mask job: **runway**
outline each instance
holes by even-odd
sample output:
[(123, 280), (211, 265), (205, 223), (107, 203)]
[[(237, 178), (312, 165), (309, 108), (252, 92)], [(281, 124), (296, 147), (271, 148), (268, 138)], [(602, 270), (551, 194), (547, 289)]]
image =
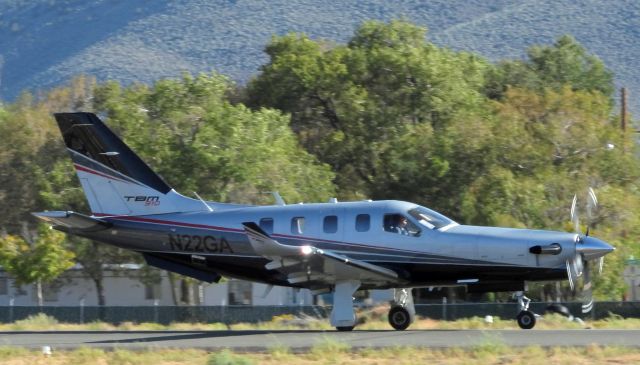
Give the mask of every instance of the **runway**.
[(158, 348), (195, 348), (209, 350), (228, 348), (238, 352), (261, 352), (275, 346), (285, 346), (296, 352), (306, 351), (315, 345), (331, 340), (350, 345), (353, 349), (373, 347), (377, 348), (403, 346), (432, 347), (436, 348), (476, 346), (498, 341), (508, 346), (518, 347), (536, 345), (545, 347), (554, 346), (570, 346), (581, 347), (593, 344), (640, 347), (640, 330), (410, 330), (404, 331), (381, 330), (371, 331), (336, 332), (332, 331), (65, 331), (37, 332), (31, 331), (9, 332), (0, 332), (0, 346), (17, 346), (38, 349), (46, 345), (56, 349), (73, 349), (81, 347), (90, 347), (106, 349), (123, 349), (138, 350)]

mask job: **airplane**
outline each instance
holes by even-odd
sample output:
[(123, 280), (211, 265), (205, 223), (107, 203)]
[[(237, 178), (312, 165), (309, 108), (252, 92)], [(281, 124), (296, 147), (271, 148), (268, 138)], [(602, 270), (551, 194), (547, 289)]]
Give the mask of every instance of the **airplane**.
[[(310, 289), (314, 294), (333, 293), (330, 324), (340, 331), (351, 331), (356, 324), (353, 295), (357, 290), (378, 289), (395, 289), (394, 299), (388, 314), (389, 323), (396, 330), (407, 329), (416, 317), (411, 290), (415, 288), (465, 286), (470, 293), (497, 292), (513, 292), (518, 304), (517, 324), (524, 329), (534, 328), (537, 316), (528, 309), (530, 300), (524, 295), (525, 282), (569, 280), (572, 289), (583, 276), (586, 303), (582, 308), (588, 311), (592, 307), (590, 266), (599, 260), (601, 270), (603, 257), (615, 249), (608, 243), (586, 234), (553, 231), (461, 225), (434, 210), (413, 203), (395, 200), (339, 202), (287, 204), (276, 194), (277, 204), (266, 206), (247, 205), (205, 201), (195, 193), (196, 199), (179, 194), (158, 175), (94, 114), (83, 112), (54, 114), (91, 210), (91, 215), (69, 211), (47, 211), (32, 214), (61, 231), (141, 253), (149, 265), (208, 282), (217, 282), (224, 276), (275, 285)], [(577, 228), (576, 200), (574, 196), (571, 215)], [(597, 205), (595, 193), (589, 190), (589, 207)]]

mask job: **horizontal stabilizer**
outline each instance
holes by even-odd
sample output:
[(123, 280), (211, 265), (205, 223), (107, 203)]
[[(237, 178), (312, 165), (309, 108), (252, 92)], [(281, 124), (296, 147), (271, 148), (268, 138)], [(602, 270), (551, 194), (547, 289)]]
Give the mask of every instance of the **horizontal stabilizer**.
[(68, 211), (50, 211), (46, 212), (31, 213), (36, 217), (45, 221), (53, 225), (71, 230), (86, 232), (92, 232), (107, 229), (111, 227), (111, 223), (109, 223), (100, 219), (74, 212)]

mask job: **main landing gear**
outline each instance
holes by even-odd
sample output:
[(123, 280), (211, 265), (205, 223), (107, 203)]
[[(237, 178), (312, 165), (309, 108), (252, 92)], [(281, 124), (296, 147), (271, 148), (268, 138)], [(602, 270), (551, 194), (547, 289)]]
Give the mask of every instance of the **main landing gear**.
[(521, 329), (531, 329), (535, 326), (536, 322), (536, 318), (535, 314), (531, 311), (529, 311), (529, 305), (531, 301), (528, 297), (525, 296), (523, 292), (519, 291), (519, 292), (514, 293), (514, 297), (518, 300), (519, 312), (516, 318), (518, 324)]
[(394, 300), (392, 303), (391, 308), (388, 314), (388, 320), (390, 325), (396, 330), (404, 330), (408, 328), (411, 323), (415, 320), (415, 309), (411, 289), (395, 289)]
[[(353, 280), (337, 282), (333, 292), (333, 306), (330, 318), (330, 323), (339, 331), (350, 331), (354, 329), (356, 322), (355, 311), (353, 305), (353, 295), (361, 285), (360, 281)], [(415, 309), (411, 289), (396, 289), (394, 295), (394, 299), (388, 315), (389, 322), (392, 327), (397, 330), (405, 330), (415, 320)]]
[(356, 321), (355, 311), (353, 305), (353, 295), (361, 285), (360, 281), (353, 280), (337, 282), (333, 293), (333, 305), (330, 320), (331, 325), (335, 327), (339, 331), (351, 331), (355, 327)]

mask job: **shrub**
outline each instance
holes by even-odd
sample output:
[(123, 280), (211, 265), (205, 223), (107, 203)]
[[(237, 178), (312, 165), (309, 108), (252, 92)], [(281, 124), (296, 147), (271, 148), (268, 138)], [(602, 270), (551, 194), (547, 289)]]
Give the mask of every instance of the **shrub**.
[(207, 365), (253, 365), (254, 361), (246, 356), (235, 354), (228, 350), (223, 350), (209, 356), (207, 363)]

